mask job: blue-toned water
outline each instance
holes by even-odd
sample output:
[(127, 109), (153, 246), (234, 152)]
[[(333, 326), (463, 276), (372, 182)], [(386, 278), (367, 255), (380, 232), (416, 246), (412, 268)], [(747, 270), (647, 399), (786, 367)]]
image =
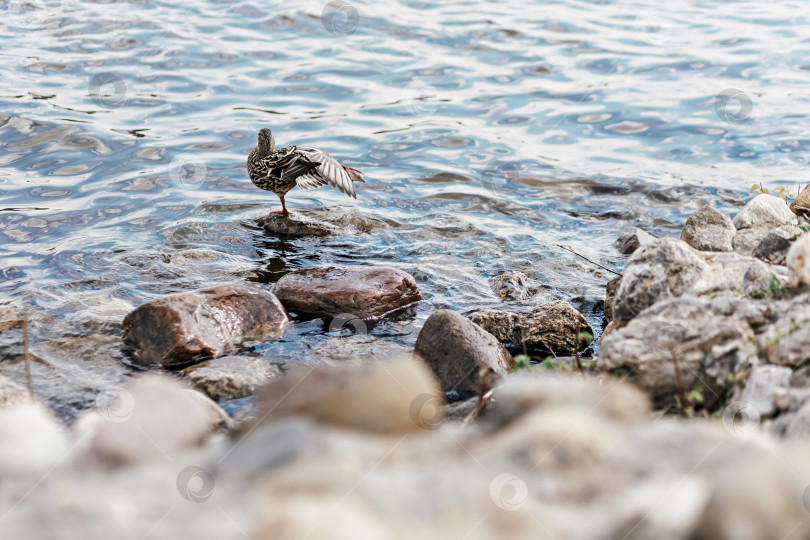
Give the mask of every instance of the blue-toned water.
[[(637, 226), (656, 234), (677, 234), (684, 217), (706, 202), (732, 213), (745, 202), (751, 183), (796, 189), (809, 179), (806, 173), (810, 104), (810, 27), (803, 2), (646, 2), (321, 2), (15, 1), (0, 3), (0, 229), (2, 256), (0, 315), (0, 373), (24, 381), (18, 320), (25, 305), (30, 319), (35, 388), (67, 417), (126, 375), (120, 345), (120, 320), (133, 307), (160, 294), (242, 279), (267, 284), (292, 269), (325, 263), (388, 264), (414, 274), (427, 301), (411, 314), (376, 326), (367, 337), (330, 333), (316, 322), (302, 323), (283, 341), (257, 351), (276, 363), (332, 361), (337, 356), (375, 355), (411, 345), (425, 317), (438, 306), (466, 310), (498, 303), (487, 280), (501, 270), (521, 270), (545, 285), (543, 296), (570, 299), (597, 325), (601, 315), (593, 308), (609, 275), (555, 246), (561, 242), (609, 267), (622, 268), (611, 242), (624, 229)], [(280, 145), (303, 143), (321, 147), (367, 175), (356, 201), (329, 189), (290, 192), (287, 203), (294, 212), (343, 224), (348, 234), (329, 238), (280, 238), (265, 234), (254, 220), (279, 206), (276, 196), (253, 188), (243, 163), (260, 127), (271, 127)]]

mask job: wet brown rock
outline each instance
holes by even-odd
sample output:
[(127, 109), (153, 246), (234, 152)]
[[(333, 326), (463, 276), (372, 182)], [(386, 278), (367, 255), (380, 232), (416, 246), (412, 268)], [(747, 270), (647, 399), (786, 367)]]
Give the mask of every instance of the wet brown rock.
[(804, 220), (804, 222), (810, 221), (810, 196), (810, 184), (808, 184), (797, 196), (795, 200), (790, 205), (790, 210), (795, 214)]
[(345, 315), (349, 314), (360, 319), (381, 317), (387, 313), (422, 300), (421, 295), (412, 276), (398, 269), (372, 266), (325, 266), (294, 271), (283, 276), (274, 286), (274, 293), (288, 310), (307, 314), (333, 316)]
[(498, 310), (484, 310), (471, 313), (469, 319), (497, 338), (499, 342), (516, 346), (549, 351), (556, 355), (574, 354), (587, 348), (589, 341), (586, 334), (593, 335), (593, 331), (584, 316), (565, 301), (555, 301), (534, 308), (526, 314), (519, 314)]
[(736, 231), (729, 217), (710, 206), (705, 205), (687, 219), (681, 233), (681, 239), (694, 248), (701, 251), (732, 251), (732, 241), (735, 235)]
[(498, 378), (514, 370), (514, 360), (493, 335), (460, 314), (449, 310), (439, 310), (428, 318), (417, 339), (414, 354), (415, 358), (425, 362), (431, 368), (438, 379), (443, 391), (458, 399), (465, 399), (475, 395), (483, 395)]
[(157, 364), (166, 367), (181, 366), (201, 358), (219, 355), (237, 349), (244, 341), (278, 339), (289, 320), (282, 305), (272, 293), (241, 283), (234, 283), (191, 292), (169, 295), (140, 306), (124, 318), (125, 341), (133, 348), (133, 356), (137, 362), (146, 365)]
[(323, 423), (359, 430), (380, 433), (403, 433), (438, 428), (444, 420), (444, 403), (435, 379), (425, 366), (406, 357), (394, 360), (380, 361), (360, 366), (321, 366), (296, 370), (275, 379), (257, 391), (263, 422), (274, 421), (289, 415), (304, 415)]
[(189, 367), (182, 371), (182, 375), (195, 387), (204, 392), (213, 399), (220, 400), (234, 399), (251, 395), (258, 386), (266, 383), (281, 373), (279, 369), (264, 359), (246, 356), (226, 356), (205, 361)]
[(278, 235), (295, 236), (312, 236), (321, 237), (339, 233), (335, 227), (320, 221), (308, 220), (299, 216), (293, 217), (287, 215), (277, 214), (270, 214), (258, 220), (258, 225), (264, 228), (265, 232)]
[(614, 244), (619, 253), (626, 255), (630, 255), (638, 249), (654, 240), (655, 238), (649, 234), (639, 229), (635, 229), (635, 230), (624, 233), (617, 238)]

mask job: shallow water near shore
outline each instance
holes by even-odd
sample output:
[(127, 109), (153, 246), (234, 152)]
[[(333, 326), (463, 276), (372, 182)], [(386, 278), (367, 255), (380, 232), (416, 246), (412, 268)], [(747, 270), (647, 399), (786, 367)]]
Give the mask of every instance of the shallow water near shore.
[[(602, 316), (598, 308), (609, 274), (556, 247), (562, 243), (617, 271), (624, 263), (611, 244), (622, 231), (635, 226), (657, 235), (677, 234), (686, 216), (706, 202), (732, 215), (746, 201), (751, 183), (798, 189), (807, 166), (810, 27), (801, 2), (711, 3), (688, 1), (660, 11), (654, 3), (513, 2), (508, 6), (485, 2), (269, 3), (206, 1), (184, 6), (150, 1), (109, 4), (69, 0), (3, 4), (0, 61), (0, 191), (3, 264), (0, 270), (0, 329), (0, 372), (24, 383), (20, 319), (30, 317), (34, 388), (67, 421), (121, 384), (131, 369), (120, 346), (121, 320), (130, 309), (159, 295), (238, 280), (270, 284), (290, 270), (329, 263), (391, 265), (414, 274), (426, 300), (414, 309), (374, 325), (365, 336), (310, 320), (297, 324), (281, 342), (259, 345), (255, 352), (277, 364), (334, 362), (411, 348), (424, 319), (438, 307), (465, 311), (499, 304), (487, 280), (502, 270), (521, 270), (544, 285), (541, 298), (570, 300), (598, 329)], [(287, 202), (295, 214), (340, 226), (347, 233), (326, 237), (282, 237), (266, 233), (255, 221), (279, 205), (276, 196), (252, 187), (243, 163), (260, 127), (271, 127), (279, 144), (311, 143), (367, 174), (356, 201), (327, 189), (291, 192)]]

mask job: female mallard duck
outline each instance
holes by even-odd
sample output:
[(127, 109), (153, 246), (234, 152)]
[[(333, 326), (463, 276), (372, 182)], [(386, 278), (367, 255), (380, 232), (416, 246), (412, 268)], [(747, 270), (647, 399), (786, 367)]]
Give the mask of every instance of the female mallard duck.
[(337, 160), (317, 148), (302, 146), (290, 146), (275, 150), (275, 141), (270, 129), (264, 128), (259, 131), (258, 144), (250, 153), (247, 160), (247, 170), (252, 181), (258, 188), (274, 192), (280, 199), (282, 206), (281, 213), (288, 214), (285, 203), (285, 194), (297, 186), (304, 190), (314, 189), (327, 184), (332, 186), (352, 197), (356, 198), (353, 182), (365, 182), (362, 173), (355, 169), (341, 165)]

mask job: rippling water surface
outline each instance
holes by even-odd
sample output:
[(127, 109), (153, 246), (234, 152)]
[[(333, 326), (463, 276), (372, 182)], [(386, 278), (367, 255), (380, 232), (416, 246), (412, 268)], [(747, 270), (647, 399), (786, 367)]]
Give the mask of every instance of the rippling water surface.
[[(414, 274), (427, 300), (412, 313), (378, 324), (367, 336), (328, 331), (319, 321), (299, 323), (285, 339), (255, 351), (276, 363), (333, 361), (339, 357), (376, 354), (411, 345), (425, 317), (439, 306), (465, 310), (498, 303), (486, 280), (504, 269), (522, 270), (545, 285), (542, 295), (572, 300), (598, 326), (602, 319), (597, 304), (609, 275), (556, 247), (561, 242), (616, 270), (624, 264), (610, 244), (621, 231), (636, 225), (656, 234), (676, 234), (684, 218), (700, 204), (711, 203), (732, 214), (745, 200), (751, 183), (795, 189), (806, 180), (810, 68), (810, 27), (804, 2), (677, 2), (668, 4), (621, 2), (392, 2), (108, 2), (44, 1), (0, 3), (0, 175), (2, 272), (0, 281), (0, 372), (22, 381), (20, 310), (28, 306), (35, 389), (66, 418), (91, 405), (96, 396), (123, 382), (126, 360), (120, 349), (120, 318), (135, 306), (157, 295), (242, 279), (269, 284), (291, 269), (327, 263), (394, 265)], [(321, 147), (367, 175), (356, 202), (334, 191), (291, 192), (287, 203), (300, 214), (345, 224), (346, 235), (325, 238), (278, 238), (256, 227), (256, 219), (279, 205), (276, 196), (253, 188), (243, 164), (260, 127), (271, 126), (280, 145), (304, 143)]]

